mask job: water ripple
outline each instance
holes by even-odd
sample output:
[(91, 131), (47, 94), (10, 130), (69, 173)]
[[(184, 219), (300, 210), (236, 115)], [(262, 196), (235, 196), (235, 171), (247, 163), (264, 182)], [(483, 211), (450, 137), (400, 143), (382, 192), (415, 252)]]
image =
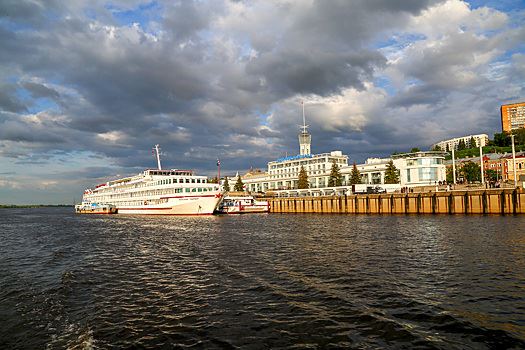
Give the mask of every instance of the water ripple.
[(124, 348), (253, 349), (281, 348), (300, 349), (324, 348), (471, 349), (525, 349), (525, 248), (524, 217), (503, 217), (263, 215), (206, 218), (118, 216), (76, 216), (66, 209), (7, 209), (0, 211), (0, 325), (0, 348), (91, 349)]

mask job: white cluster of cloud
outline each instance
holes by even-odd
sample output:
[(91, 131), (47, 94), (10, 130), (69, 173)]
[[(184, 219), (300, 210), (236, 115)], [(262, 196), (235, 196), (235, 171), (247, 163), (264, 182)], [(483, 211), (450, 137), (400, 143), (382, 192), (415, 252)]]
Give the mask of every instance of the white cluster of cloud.
[[(93, 154), (107, 160), (106, 169), (128, 174), (153, 164), (149, 151), (154, 143), (162, 144), (169, 166), (213, 172), (216, 157), (221, 157), (224, 169), (232, 171), (265, 166), (267, 161), (298, 150), (296, 135), (301, 118), (301, 101), (305, 101), (307, 118), (313, 137), (313, 152), (341, 149), (355, 160), (407, 150), (414, 146), (425, 147), (441, 139), (466, 134), (499, 132), (499, 104), (523, 99), (525, 70), (523, 10), (472, 6), (461, 0), (432, 1), (348, 0), (262, 1), (63, 1), (6, 0), (0, 6), (0, 167), (14, 174), (1, 176), (0, 193), (18, 179), (21, 165), (40, 171), (23, 183), (62, 181), (65, 194), (91, 184), (94, 178), (113, 175), (109, 171), (89, 173)], [(66, 164), (73, 154), (87, 163), (79, 167), (76, 179), (52, 171), (58, 159)]]

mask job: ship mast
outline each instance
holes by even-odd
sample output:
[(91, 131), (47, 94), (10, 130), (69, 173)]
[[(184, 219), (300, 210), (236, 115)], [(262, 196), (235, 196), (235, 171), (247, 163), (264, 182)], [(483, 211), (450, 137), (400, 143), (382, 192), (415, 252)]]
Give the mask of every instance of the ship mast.
[(160, 149), (159, 144), (156, 144), (154, 149), (158, 165), (158, 170), (162, 170), (161, 166), (160, 155)]

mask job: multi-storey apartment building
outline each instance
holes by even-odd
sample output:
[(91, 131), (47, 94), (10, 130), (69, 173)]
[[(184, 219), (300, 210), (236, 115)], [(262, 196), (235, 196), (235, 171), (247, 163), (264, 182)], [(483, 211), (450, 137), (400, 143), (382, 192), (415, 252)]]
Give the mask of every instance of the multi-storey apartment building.
[[(482, 147), (487, 145), (489, 141), (489, 138), (487, 134), (479, 134), (475, 135), (470, 135), (441, 141), (431, 146), (433, 150), (438, 146), (442, 151), (450, 151), (453, 149), (457, 150), (459, 145), (460, 141), (464, 142), (467, 148), (478, 147), (481, 145)], [(475, 145), (471, 145), (471, 140), (475, 140)]]
[(503, 132), (509, 132), (512, 130), (525, 127), (525, 102), (518, 103), (502, 105), (500, 109), (501, 113), (501, 117), (502, 129)]

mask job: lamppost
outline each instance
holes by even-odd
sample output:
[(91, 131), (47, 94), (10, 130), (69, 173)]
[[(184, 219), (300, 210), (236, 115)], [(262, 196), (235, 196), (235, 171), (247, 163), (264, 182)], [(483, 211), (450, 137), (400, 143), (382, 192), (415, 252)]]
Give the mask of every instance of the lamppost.
[(481, 178), (481, 184), (483, 185), (485, 181), (484, 180), (484, 166), (482, 150), (481, 141), (480, 142), (479, 148), (480, 156), (480, 160)]
[(453, 184), (456, 185), (456, 174), (455, 157), (455, 145), (452, 145), (452, 157), (453, 175)]
[(513, 167), (514, 181), (514, 186), (515, 188), (517, 187), (517, 183), (516, 166), (515, 153), (514, 134), (511, 134), (512, 148)]

